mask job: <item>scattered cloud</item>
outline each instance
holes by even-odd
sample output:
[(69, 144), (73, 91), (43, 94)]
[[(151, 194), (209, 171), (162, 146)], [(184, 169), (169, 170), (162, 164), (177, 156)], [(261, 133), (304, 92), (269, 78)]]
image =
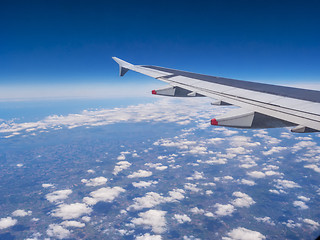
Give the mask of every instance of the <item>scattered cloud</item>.
[(4, 229), (14, 226), (17, 222), (17, 220), (10, 217), (5, 217), (7, 218), (0, 218), (0, 229)]
[(254, 217), (256, 221), (266, 223), (270, 225), (275, 226), (274, 220), (273, 222), (271, 219), (272, 218), (265, 216), (267, 217)]
[(131, 220), (132, 223), (136, 225), (143, 225), (151, 228), (154, 233), (156, 233), (160, 234), (166, 231), (166, 218), (165, 220), (166, 211), (156, 210), (150, 210), (148, 211), (139, 213), (139, 218), (135, 218)]
[(85, 227), (85, 224), (77, 221), (71, 220), (73, 221), (64, 221), (60, 224), (66, 227), (72, 227), (81, 228)]
[(256, 231), (254, 231), (241, 227), (234, 229), (231, 231), (227, 233), (227, 237), (224, 237), (221, 239), (226, 240), (261, 240), (266, 239), (266, 237), (260, 233)]
[(254, 181), (245, 179), (241, 179), (241, 183), (246, 185), (253, 186), (256, 184)]
[(267, 175), (265, 173), (258, 171), (251, 171), (253, 172), (249, 172), (246, 174), (253, 178), (263, 178)]
[(300, 201), (294, 201), (293, 204), (294, 206), (300, 208), (302, 210), (308, 209), (309, 207), (304, 203), (306, 202)]
[(129, 178), (142, 178), (149, 177), (153, 174), (152, 173), (151, 171), (143, 170), (139, 170), (136, 172), (131, 173), (133, 174), (126, 176)]
[(185, 214), (182, 215), (178, 214), (174, 214), (173, 220), (174, 219), (175, 219), (179, 222), (178, 223), (182, 224), (187, 222), (191, 222), (191, 218), (189, 217)]
[(72, 192), (72, 190), (68, 189), (64, 189), (66, 190), (61, 190), (55, 191), (46, 195), (46, 199), (50, 202), (58, 202), (62, 200), (67, 199), (68, 197)]
[(68, 229), (66, 229), (61, 226), (57, 224), (50, 224), (46, 232), (49, 237), (53, 237), (59, 239), (64, 239), (69, 237), (71, 233)]
[(161, 235), (150, 235), (149, 233), (145, 233), (147, 234), (137, 236), (135, 239), (136, 240), (162, 240), (162, 239)]
[(108, 180), (107, 178), (100, 176), (102, 177), (97, 177), (92, 179), (86, 180), (88, 179), (82, 179), (81, 182), (85, 184), (87, 186), (98, 186), (106, 184), (106, 183)]
[(32, 211), (27, 211), (20, 209), (16, 210), (12, 213), (12, 216), (16, 217), (20, 217), (29, 216), (32, 214)]
[(78, 218), (83, 215), (92, 213), (92, 209), (85, 204), (81, 203), (75, 203), (71, 204), (61, 204), (50, 214), (55, 217), (59, 217), (65, 220), (71, 219)]
[(93, 205), (100, 201), (107, 202), (112, 202), (115, 198), (119, 196), (119, 194), (126, 191), (126, 190), (120, 187), (116, 186), (117, 187), (109, 187), (101, 188), (90, 193), (90, 197), (84, 197), (83, 200), (86, 204), (91, 205)]
[(132, 185), (137, 188), (144, 188), (148, 187), (152, 185), (154, 185), (158, 183), (158, 181), (142, 181), (138, 182), (133, 182)]
[(42, 184), (43, 189), (44, 188), (48, 188), (53, 187), (55, 186), (52, 184)]
[(255, 201), (248, 195), (244, 193), (240, 192), (234, 192), (232, 195), (238, 198), (236, 198), (236, 199), (232, 201), (232, 204), (237, 207), (249, 207), (253, 204), (255, 204)]
[(313, 228), (316, 229), (320, 227), (320, 224), (317, 222), (311, 219), (303, 219), (303, 223), (304, 222), (308, 224)]
[(114, 175), (116, 175), (120, 172), (124, 170), (129, 168), (131, 165), (131, 163), (127, 161), (120, 161), (118, 162), (117, 162), (113, 172)]
[(217, 203), (213, 206), (217, 208), (217, 210), (215, 212), (216, 215), (219, 216), (231, 216), (232, 214), (235, 210), (234, 206), (230, 204), (222, 205), (224, 204), (221, 204)]
[(300, 188), (300, 185), (292, 181), (288, 180), (276, 179), (275, 181), (276, 183), (275, 187), (279, 189), (295, 188)]

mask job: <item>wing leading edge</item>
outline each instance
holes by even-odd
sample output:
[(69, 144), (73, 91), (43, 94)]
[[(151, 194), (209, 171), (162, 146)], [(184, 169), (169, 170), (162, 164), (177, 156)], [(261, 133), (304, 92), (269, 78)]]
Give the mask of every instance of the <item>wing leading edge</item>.
[(112, 58), (119, 64), (120, 71), (120, 76), (124, 76), (127, 71), (130, 70), (152, 77), (170, 84), (167, 88), (152, 91), (153, 94), (175, 97), (198, 97), (205, 96), (218, 100), (212, 105), (232, 105), (240, 107), (240, 109), (235, 109), (222, 116), (219, 116), (211, 120), (211, 124), (215, 125), (242, 128), (263, 128), (286, 127), (291, 126), (293, 132), (315, 132), (320, 131), (320, 91), (311, 90), (281, 86), (217, 77), (154, 66), (138, 65), (134, 65), (115, 57)]

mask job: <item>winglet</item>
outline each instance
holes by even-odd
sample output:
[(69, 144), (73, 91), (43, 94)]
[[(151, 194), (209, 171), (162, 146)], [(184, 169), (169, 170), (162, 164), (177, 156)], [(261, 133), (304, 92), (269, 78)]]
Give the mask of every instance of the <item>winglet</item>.
[(116, 61), (119, 65), (119, 72), (120, 76), (124, 76), (130, 69), (133, 69), (134, 65), (131, 64), (116, 57), (112, 57), (113, 60)]

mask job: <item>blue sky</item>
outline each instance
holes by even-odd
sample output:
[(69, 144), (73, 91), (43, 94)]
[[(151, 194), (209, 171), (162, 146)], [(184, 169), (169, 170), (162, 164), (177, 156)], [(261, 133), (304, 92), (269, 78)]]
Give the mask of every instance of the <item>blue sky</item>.
[(101, 84), (119, 85), (128, 83), (142, 85), (157, 82), (137, 74), (130, 73), (124, 78), (118, 79), (118, 66), (110, 58), (116, 56), (137, 64), (149, 64), (208, 74), (233, 78), (274, 83), (293, 84), (304, 82), (313, 83), (319, 82), (320, 76), (320, 30), (320, 2), (315, 0), (303, 1), (264, 1), (260, 0), (194, 1), (68, 1), (61, 1), (0, 1), (0, 28), (1, 32), (0, 43), (0, 86), (14, 86), (22, 89), (26, 86), (57, 86), (58, 89), (65, 84), (80, 88), (90, 84), (98, 88)]

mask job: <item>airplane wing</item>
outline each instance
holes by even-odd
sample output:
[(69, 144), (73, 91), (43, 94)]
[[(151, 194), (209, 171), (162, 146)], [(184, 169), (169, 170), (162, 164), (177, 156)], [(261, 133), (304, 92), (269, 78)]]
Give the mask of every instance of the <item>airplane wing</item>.
[(127, 71), (130, 70), (152, 77), (170, 84), (165, 88), (151, 91), (153, 94), (176, 97), (209, 97), (217, 100), (212, 105), (232, 105), (240, 107), (231, 111), (224, 115), (211, 119), (211, 124), (214, 125), (241, 128), (259, 128), (292, 127), (291, 131), (300, 133), (309, 132), (316, 132), (320, 131), (320, 91), (311, 90), (267, 84), (211, 76), (171, 69), (156, 66), (138, 65), (134, 65), (115, 57), (112, 58), (119, 64), (120, 72), (120, 76), (124, 76)]

